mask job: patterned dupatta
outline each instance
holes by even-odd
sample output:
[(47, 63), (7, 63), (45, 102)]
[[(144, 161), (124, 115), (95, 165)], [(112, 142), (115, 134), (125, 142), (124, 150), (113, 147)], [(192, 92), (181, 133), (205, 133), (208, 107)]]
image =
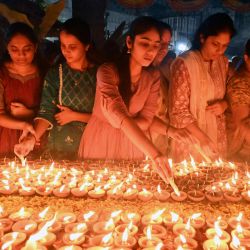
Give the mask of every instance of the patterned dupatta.
[(206, 111), (207, 105), (224, 98), (226, 87), (227, 63), (227, 59), (223, 56), (219, 57), (219, 59), (212, 62), (212, 69), (210, 73), (208, 67), (208, 66), (202, 57), (200, 51), (189, 51), (181, 56), (188, 70), (190, 78), (191, 85), (190, 87), (191, 91), (190, 102), (190, 110), (193, 116), (196, 118), (198, 125), (203, 132), (208, 135), (211, 140), (217, 145), (218, 143), (218, 128), (217, 117), (213, 114)]

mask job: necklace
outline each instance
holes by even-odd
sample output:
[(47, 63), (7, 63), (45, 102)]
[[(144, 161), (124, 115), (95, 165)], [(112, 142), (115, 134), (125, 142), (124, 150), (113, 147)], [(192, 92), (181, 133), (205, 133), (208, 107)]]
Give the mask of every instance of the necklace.
[(85, 68), (81, 71), (73, 71), (70, 67), (69, 70), (71, 80), (73, 80), (75, 86), (78, 86), (80, 82), (81, 82), (84, 77), (85, 74), (84, 74), (87, 69), (87, 67)]

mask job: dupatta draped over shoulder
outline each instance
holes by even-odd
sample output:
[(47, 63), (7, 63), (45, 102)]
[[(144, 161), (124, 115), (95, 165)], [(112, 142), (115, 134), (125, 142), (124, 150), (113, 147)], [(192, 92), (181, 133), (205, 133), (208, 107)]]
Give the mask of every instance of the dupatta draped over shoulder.
[[(222, 56), (210, 63), (204, 61), (199, 51), (188, 51), (176, 59), (173, 63), (171, 67), (170, 103), (170, 119), (171, 125), (177, 128), (184, 128), (192, 123), (196, 122), (198, 126), (217, 146), (220, 154), (224, 157), (226, 149), (226, 139), (225, 118), (224, 114), (216, 116), (210, 112), (206, 111), (206, 107), (224, 98), (226, 89), (226, 82), (228, 66), (228, 62), (226, 58)], [(195, 159), (200, 160), (200, 156), (192, 147), (178, 142), (178, 149), (175, 141), (172, 144), (172, 156), (178, 160), (182, 160), (191, 154)]]

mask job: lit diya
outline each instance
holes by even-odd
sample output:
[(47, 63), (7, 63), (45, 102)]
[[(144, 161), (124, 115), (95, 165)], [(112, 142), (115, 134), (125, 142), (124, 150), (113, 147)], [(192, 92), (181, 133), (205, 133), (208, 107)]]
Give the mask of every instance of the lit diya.
[(80, 232), (76, 233), (65, 233), (63, 236), (63, 243), (67, 245), (80, 245), (85, 241), (85, 237), (84, 233), (79, 233)]
[(163, 202), (168, 200), (170, 196), (170, 193), (168, 191), (164, 190), (161, 189), (160, 185), (157, 186), (157, 191), (155, 192), (154, 193), (155, 198), (158, 200)]
[(184, 235), (180, 234), (179, 236), (174, 239), (174, 243), (175, 249), (178, 249), (178, 247), (182, 247), (183, 250), (188, 249), (193, 250), (191, 249), (196, 249), (198, 246), (197, 240), (196, 242), (193, 238), (186, 238)]
[(16, 221), (25, 219), (29, 219), (31, 217), (31, 213), (27, 210), (23, 209), (25, 208), (23, 207), (18, 211), (10, 214), (9, 217), (11, 220)]
[(205, 195), (202, 191), (196, 190), (190, 190), (192, 191), (188, 191), (187, 194), (188, 198), (192, 201), (199, 202), (205, 199)]
[(93, 237), (89, 239), (89, 245), (94, 247), (94, 246), (103, 247), (109, 247), (113, 245), (114, 241), (112, 231), (111, 233), (104, 235), (98, 235)]
[(85, 234), (88, 230), (88, 227), (86, 223), (70, 223), (72, 224), (68, 224), (64, 227), (66, 228), (64, 229), (66, 233), (81, 233)]
[(27, 234), (28, 235), (33, 233), (37, 228), (37, 223), (35, 221), (26, 219), (24, 220), (20, 220), (15, 223), (14, 224), (12, 227), (12, 231), (18, 232), (22, 232)]
[(162, 216), (160, 216), (164, 213), (165, 209), (162, 209), (158, 211), (153, 214), (144, 215), (142, 218), (142, 223), (143, 225), (156, 224), (161, 224), (162, 222)]
[(191, 226), (190, 219), (191, 218), (189, 218), (187, 223), (185, 224), (178, 223), (178, 224), (173, 225), (173, 231), (176, 236), (179, 236), (181, 234), (185, 236), (187, 238), (194, 238), (194, 237), (196, 233), (195, 229)]
[(183, 220), (178, 214), (171, 211), (171, 212), (164, 215), (163, 217), (163, 221), (164, 225), (165, 225), (170, 228), (172, 228), (174, 224), (181, 223), (183, 223)]
[(134, 249), (133, 248), (136, 244), (137, 242), (135, 238), (131, 235), (129, 235), (129, 230), (127, 227), (122, 235), (120, 235), (120, 234), (115, 237), (114, 242), (116, 247), (121, 248), (130, 248)]

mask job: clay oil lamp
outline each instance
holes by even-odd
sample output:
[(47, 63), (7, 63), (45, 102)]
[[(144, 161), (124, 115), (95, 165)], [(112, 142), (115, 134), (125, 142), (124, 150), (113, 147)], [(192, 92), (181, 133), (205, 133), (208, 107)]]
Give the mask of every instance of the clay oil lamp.
[(11, 184), (7, 185), (0, 186), (0, 193), (5, 195), (9, 195), (13, 194), (17, 192), (17, 187), (15, 185)]
[(202, 191), (196, 190), (190, 190), (192, 191), (188, 191), (187, 194), (188, 198), (192, 201), (199, 202), (205, 199), (205, 195)]
[(225, 231), (220, 228), (219, 226), (219, 222), (217, 220), (214, 225), (214, 228), (208, 228), (206, 231), (206, 236), (208, 239), (212, 239), (216, 236), (218, 236), (220, 240), (225, 242), (227, 243), (229, 242), (231, 238), (229, 234)]
[(154, 192), (154, 197), (158, 200), (164, 202), (168, 200), (170, 196), (170, 193), (168, 191), (164, 190), (161, 189), (160, 185), (157, 186), (157, 190), (158, 191)]
[(22, 232), (26, 234), (27, 235), (29, 235), (33, 233), (37, 228), (37, 223), (35, 221), (31, 220), (23, 219), (25, 220), (20, 220), (13, 224), (12, 229), (12, 231), (17, 232)]
[(214, 227), (215, 222), (217, 221), (218, 225), (222, 230), (226, 230), (228, 226), (228, 225), (227, 221), (222, 219), (220, 215), (218, 218), (211, 217), (206, 219), (206, 222), (209, 228), (210, 226), (210, 228)]
[(23, 178), (19, 178), (20, 187), (18, 191), (20, 195), (26, 196), (30, 196), (35, 194), (35, 189), (29, 186), (27, 186), (26, 187), (25, 182)]
[(121, 215), (122, 211), (123, 210), (119, 210), (111, 212), (109, 211), (103, 211), (100, 216), (99, 219), (101, 221), (107, 221), (111, 218), (113, 220), (114, 224), (117, 224), (120, 220)]
[(85, 237), (84, 233), (66, 233), (63, 235), (63, 239), (62, 239), (64, 244), (67, 245), (80, 245), (85, 241)]
[(12, 248), (24, 242), (26, 238), (26, 234), (22, 232), (10, 232), (12, 233), (8, 233), (3, 236), (2, 235), (1, 241), (3, 244), (1, 248), (2, 249), (14, 249)]
[(24, 209), (24, 207), (23, 207), (17, 212), (15, 212), (9, 215), (9, 218), (14, 221), (22, 220), (25, 219), (29, 219), (31, 217), (31, 213), (29, 211)]
[(163, 221), (164, 225), (168, 227), (168, 228), (172, 228), (174, 224), (181, 223), (183, 223), (183, 220), (178, 214), (171, 211), (171, 212), (166, 214), (165, 216), (164, 214)]
[(160, 238), (154, 237), (152, 235), (151, 225), (150, 225), (147, 227), (146, 236), (142, 236), (144, 237), (139, 238), (138, 243), (139, 245), (142, 249), (150, 247), (155, 247), (160, 243), (162, 243), (162, 240)]
[(201, 213), (195, 213), (197, 214), (193, 214), (190, 218), (191, 227), (192, 225), (195, 229), (199, 229), (203, 227), (206, 223), (206, 221), (204, 217), (202, 217)]
[(191, 249), (189, 250), (196, 249), (198, 246), (198, 242), (191, 238), (186, 238), (184, 235), (180, 234), (179, 236), (174, 239), (174, 245), (177, 250), (180, 245), (184, 250), (187, 249)]
[(76, 221), (76, 215), (74, 213), (68, 212), (62, 212), (58, 214), (56, 219), (57, 221), (62, 223), (64, 225), (68, 224), (73, 223)]
[(67, 197), (67, 195), (68, 197), (70, 193), (70, 189), (64, 185), (63, 185), (59, 188), (57, 188), (53, 189), (53, 194), (58, 197), (63, 198)]
[(176, 223), (178, 224), (173, 225), (173, 231), (176, 236), (179, 236), (181, 234), (185, 236), (187, 238), (194, 238), (195, 234), (196, 234), (196, 230), (192, 227), (190, 222), (190, 218), (189, 218), (186, 224), (180, 223)]
[(234, 235), (235, 237), (239, 239), (240, 243), (245, 244), (250, 243), (250, 230), (246, 229), (243, 229), (239, 223), (236, 228), (237, 229), (232, 230), (231, 234), (233, 238)]
[(151, 233), (153, 237), (158, 237), (156, 238), (164, 239), (166, 237), (167, 233), (167, 230), (161, 225), (154, 224), (150, 225), (144, 228), (143, 231), (143, 232), (146, 236), (147, 234), (148, 227), (150, 227)]
[(72, 224), (67, 224), (65, 227), (64, 231), (67, 233), (81, 233), (85, 234), (88, 230), (88, 227), (86, 223), (70, 223)]
[(243, 214), (241, 211), (237, 217), (233, 217), (229, 218), (228, 222), (231, 228), (236, 229), (237, 225), (240, 224), (242, 228), (250, 230), (250, 221), (246, 218), (243, 219)]
[(114, 199), (119, 199), (123, 197), (123, 192), (121, 188), (122, 187), (118, 185), (112, 189), (108, 190), (107, 195), (107, 197)]
[(230, 244), (230, 248), (233, 250), (246, 250), (246, 247), (241, 245), (241, 243), (238, 237), (237, 239), (237, 236), (233, 235), (232, 235), (232, 242)]
[(10, 231), (12, 227), (13, 223), (13, 222), (11, 219), (7, 218), (3, 218), (1, 219), (0, 220), (0, 231), (3, 231), (5, 233)]
[(51, 207), (48, 207), (44, 209), (44, 210), (37, 214), (33, 214), (32, 217), (32, 219), (39, 223), (50, 220), (53, 218), (53, 214), (50, 212), (48, 212), (50, 208)]
[(134, 225), (133, 224), (131, 220), (129, 224), (122, 224), (118, 225), (115, 229), (115, 231), (117, 234), (121, 234), (124, 233), (125, 229), (128, 228), (128, 232), (130, 236), (131, 235), (134, 236), (138, 231), (138, 227)]
[(104, 197), (106, 193), (104, 189), (101, 188), (101, 186), (97, 186), (96, 188), (95, 186), (95, 189), (89, 191), (88, 193), (89, 197), (96, 199), (98, 199)]
[(89, 212), (84, 214), (80, 214), (77, 218), (78, 223), (79, 222), (83, 222), (87, 224), (87, 225), (91, 225), (95, 223), (96, 222), (97, 222), (99, 216), (98, 213), (97, 213), (93, 211), (89, 211)]
[(162, 216), (160, 216), (164, 213), (165, 209), (160, 209), (162, 210), (159, 210), (153, 214), (144, 215), (142, 218), (142, 224), (145, 226), (151, 224), (161, 224), (162, 222)]
[(224, 196), (226, 200), (233, 202), (239, 202), (242, 198), (241, 194), (237, 191), (226, 191), (228, 192), (224, 192)]
[(141, 217), (139, 213), (132, 213), (128, 211), (124, 211), (121, 215), (121, 221), (124, 223), (130, 223), (132, 221), (133, 224), (137, 225), (140, 221)]
[(89, 245), (94, 247), (94, 246), (103, 247), (103, 248), (106, 247), (105, 250), (107, 247), (111, 247), (113, 245), (114, 241), (112, 231), (111, 233), (104, 235), (99, 235), (95, 236), (89, 240)]
[(152, 200), (153, 196), (153, 193), (143, 188), (143, 189), (142, 191), (138, 193), (138, 197), (140, 200), (145, 202), (148, 201)]
[(51, 187), (42, 185), (40, 187), (39, 185), (36, 189), (36, 193), (42, 196), (48, 196), (52, 193), (53, 189)]
[(86, 195), (88, 192), (88, 187), (85, 183), (83, 184), (79, 187), (72, 188), (71, 191), (72, 194), (77, 197), (82, 197), (86, 196)]
[(93, 226), (93, 231), (97, 234), (107, 234), (111, 232), (115, 229), (115, 225), (113, 219), (111, 218), (107, 221), (102, 221), (96, 222)]
[(125, 200), (136, 200), (138, 193), (138, 189), (136, 188), (129, 188), (124, 192), (123, 197)]
[(183, 201), (187, 199), (187, 193), (183, 191), (179, 191), (177, 192), (172, 192), (171, 194), (171, 198), (176, 201)]
[(203, 249), (206, 250), (227, 250), (229, 249), (227, 243), (224, 241), (220, 240), (218, 236), (215, 236), (215, 238), (207, 240), (203, 243)]
[(120, 234), (115, 237), (114, 242), (115, 246), (119, 248), (129, 248), (133, 249), (133, 248), (136, 244), (137, 242), (135, 238), (131, 235), (129, 234), (129, 230), (127, 227), (122, 235)]
[(205, 195), (208, 200), (212, 202), (218, 202), (222, 200), (223, 198), (223, 194), (220, 189), (217, 188), (219, 187), (213, 186), (212, 186), (210, 190), (207, 188), (206, 187), (206, 191)]

